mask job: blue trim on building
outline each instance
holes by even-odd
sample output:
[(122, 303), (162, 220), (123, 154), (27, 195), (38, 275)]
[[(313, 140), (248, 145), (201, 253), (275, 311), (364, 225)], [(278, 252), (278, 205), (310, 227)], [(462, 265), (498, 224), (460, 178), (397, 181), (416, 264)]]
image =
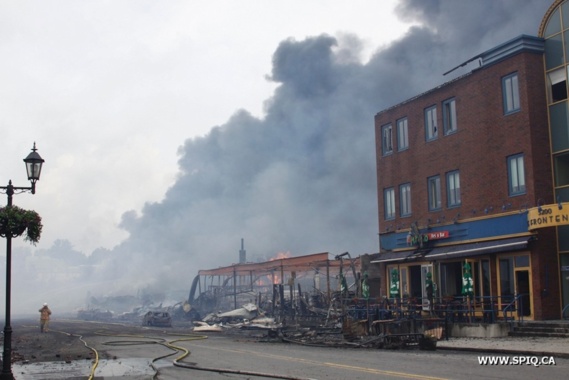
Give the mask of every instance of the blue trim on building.
[[(519, 234), (528, 232), (527, 209), (518, 213), (512, 213), (485, 218), (467, 221), (461, 221), (451, 224), (420, 228), (419, 233), (424, 234), (434, 232), (449, 231), (449, 237), (444, 239), (430, 241), (426, 244), (431, 247), (442, 244), (456, 243), (457, 244), (466, 241), (473, 241), (486, 239), (499, 238), (505, 236)], [(392, 251), (391, 250), (408, 248), (411, 246), (407, 243), (408, 231), (402, 232), (393, 232), (380, 235), (380, 242), (382, 250)]]
[(545, 47), (545, 40), (542, 38), (526, 35), (521, 35), (482, 53), (480, 56), (482, 62), (482, 66), (487, 66), (496, 63), (521, 52), (529, 52), (543, 55)]

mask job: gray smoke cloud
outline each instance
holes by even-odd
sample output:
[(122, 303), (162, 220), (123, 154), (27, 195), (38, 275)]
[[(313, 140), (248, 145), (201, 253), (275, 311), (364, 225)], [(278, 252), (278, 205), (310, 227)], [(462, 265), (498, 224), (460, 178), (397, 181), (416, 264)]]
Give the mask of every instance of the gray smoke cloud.
[[(348, 251), (354, 256), (378, 251), (378, 228), (375, 159), (374, 115), (379, 111), (463, 74), (468, 66), (445, 76), (441, 74), (480, 53), (521, 34), (536, 35), (541, 20), (550, 3), (542, 1), (490, 0), (468, 1), (440, 0), (403, 0), (397, 8), (398, 16), (417, 24), (401, 39), (377, 51), (367, 63), (359, 60), (360, 44), (356, 35), (314, 36), (300, 41), (291, 39), (280, 42), (273, 56), (273, 68), (267, 79), (279, 84), (274, 94), (265, 104), (266, 117), (259, 119), (244, 110), (238, 110), (225, 124), (214, 127), (206, 136), (187, 139), (179, 149), (179, 177), (160, 202), (146, 204), (141, 213), (130, 211), (123, 214), (121, 226), (129, 233), (129, 239), (110, 250), (100, 250), (77, 261), (70, 258), (81, 254), (64, 242), (46, 251), (26, 252), (26, 264), (18, 271), (29, 274), (17, 280), (18, 286), (32, 293), (29, 283), (37, 288), (50, 282), (41, 273), (41, 266), (61, 266), (70, 278), (63, 284), (50, 283), (51, 289), (77, 290), (78, 297), (67, 297), (69, 304), (81, 302), (90, 294), (117, 294), (170, 289), (188, 289), (198, 270), (237, 263), (241, 237), (245, 239), (249, 261), (266, 260), (283, 251), (298, 255), (329, 251), (334, 254)], [(41, 304), (49, 292), (21, 298)]]

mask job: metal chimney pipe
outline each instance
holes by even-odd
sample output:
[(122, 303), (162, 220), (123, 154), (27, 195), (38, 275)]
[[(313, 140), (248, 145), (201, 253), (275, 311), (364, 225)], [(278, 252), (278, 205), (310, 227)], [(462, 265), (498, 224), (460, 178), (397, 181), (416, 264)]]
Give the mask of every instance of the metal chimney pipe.
[(244, 240), (245, 239), (241, 238), (241, 248), (239, 252), (239, 263), (241, 264), (246, 263), (246, 252), (244, 249)]

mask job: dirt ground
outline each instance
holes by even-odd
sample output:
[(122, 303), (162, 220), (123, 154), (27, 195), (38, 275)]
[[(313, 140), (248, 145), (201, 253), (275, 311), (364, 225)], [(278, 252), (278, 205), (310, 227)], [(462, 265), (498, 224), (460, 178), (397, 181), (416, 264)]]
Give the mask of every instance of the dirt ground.
[[(68, 320), (51, 320), (49, 327), (49, 331), (45, 333), (40, 333), (39, 320), (13, 320), (11, 324), (12, 328), (12, 362), (30, 363), (55, 361), (90, 360), (94, 359), (96, 353), (87, 346), (95, 340), (95, 336), (115, 334), (140, 333), (142, 327), (133, 325), (115, 324)], [(105, 359), (109, 358), (106, 352), (97, 346), (99, 358)]]

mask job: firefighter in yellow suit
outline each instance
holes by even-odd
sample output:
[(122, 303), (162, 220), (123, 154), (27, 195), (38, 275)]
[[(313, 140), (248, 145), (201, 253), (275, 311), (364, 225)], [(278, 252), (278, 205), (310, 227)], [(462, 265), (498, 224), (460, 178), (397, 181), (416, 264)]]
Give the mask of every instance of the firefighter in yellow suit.
[(48, 328), (51, 312), (46, 302), (43, 306), (40, 310), (39, 308), (40, 316), (40, 331), (43, 333), (48, 331)]

